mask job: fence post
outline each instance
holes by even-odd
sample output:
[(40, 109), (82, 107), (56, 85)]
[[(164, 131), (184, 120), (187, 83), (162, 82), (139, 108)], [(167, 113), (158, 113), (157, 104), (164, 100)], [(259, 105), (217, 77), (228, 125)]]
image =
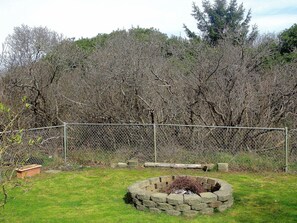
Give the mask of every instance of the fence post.
[(63, 122), (64, 130), (64, 134), (63, 132), (64, 138), (64, 162), (66, 166), (67, 160), (67, 123), (65, 122)]
[(288, 129), (289, 128), (285, 127), (285, 171), (287, 174), (288, 170)]
[(156, 125), (154, 122), (153, 127), (153, 131), (154, 145), (154, 158), (156, 164), (157, 161), (157, 146), (156, 131)]

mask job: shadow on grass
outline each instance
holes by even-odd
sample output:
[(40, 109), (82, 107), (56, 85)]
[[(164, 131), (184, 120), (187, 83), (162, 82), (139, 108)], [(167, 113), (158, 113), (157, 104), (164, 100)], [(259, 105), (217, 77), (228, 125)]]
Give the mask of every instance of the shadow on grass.
[(127, 204), (132, 204), (133, 202), (132, 201), (132, 197), (130, 192), (128, 192), (128, 194), (127, 192), (123, 198), (124, 202)]

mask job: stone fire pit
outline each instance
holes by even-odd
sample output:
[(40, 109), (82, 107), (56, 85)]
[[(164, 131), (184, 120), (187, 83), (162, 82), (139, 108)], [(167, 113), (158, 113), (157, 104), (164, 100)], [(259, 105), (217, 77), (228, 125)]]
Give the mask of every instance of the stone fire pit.
[(149, 210), (150, 212), (159, 213), (164, 212), (170, 215), (176, 215), (174, 216), (182, 215), (190, 217), (196, 216), (198, 214), (211, 214), (215, 211), (222, 212), (229, 208), (233, 205), (232, 186), (225, 181), (219, 179), (195, 176), (186, 176), (192, 178), (197, 179), (207, 191), (218, 183), (220, 186), (219, 190), (211, 192), (205, 192), (198, 194), (169, 194), (160, 192), (174, 181), (178, 176), (162, 176), (152, 178), (142, 181), (137, 182), (129, 187), (128, 188), (128, 192), (136, 209), (141, 210)]

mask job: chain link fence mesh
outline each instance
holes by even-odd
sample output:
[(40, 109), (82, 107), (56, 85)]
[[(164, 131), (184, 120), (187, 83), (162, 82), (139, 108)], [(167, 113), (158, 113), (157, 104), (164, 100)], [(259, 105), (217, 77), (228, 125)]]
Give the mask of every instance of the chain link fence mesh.
[(158, 161), (174, 163), (197, 163), (201, 164), (214, 163), (229, 163), (229, 169), (236, 171), (284, 171), (285, 165), (285, 137), (283, 129), (267, 129), (247, 128), (204, 126), (189, 126), (159, 125), (157, 134), (158, 138)]
[(289, 148), (288, 155), (289, 171), (293, 173), (297, 173), (297, 129), (293, 129), (289, 131)]
[[(21, 144), (15, 143), (1, 156), (7, 163), (14, 162), (30, 164), (35, 163), (47, 166), (58, 166), (67, 163), (82, 165), (108, 165), (119, 162), (126, 162), (130, 159), (137, 159), (142, 164), (146, 162), (182, 163), (191, 164), (228, 163), (231, 170), (236, 171), (284, 171), (286, 166), (286, 140), (285, 129), (279, 128), (254, 128), (210, 126), (163, 125), (119, 124), (97, 124), (65, 123), (65, 125), (25, 130), (17, 133), (22, 137)], [(297, 130), (290, 130), (289, 134), (288, 161), (290, 170), (297, 170)], [(7, 133), (12, 137), (14, 133)]]
[(62, 157), (63, 153), (63, 126), (51, 126), (53, 127), (48, 127), (25, 130), (20, 130), (1, 134), (1, 142), (6, 137), (5, 141), (8, 142), (7, 147), (1, 157), (4, 165), (12, 165), (37, 164), (41, 164), (47, 166), (55, 166), (59, 165), (63, 163)]
[(67, 160), (81, 164), (100, 164), (105, 165), (122, 161), (125, 162), (132, 158), (137, 158), (140, 162), (149, 161), (153, 161), (154, 153), (153, 125), (139, 125), (95, 124), (67, 124)]

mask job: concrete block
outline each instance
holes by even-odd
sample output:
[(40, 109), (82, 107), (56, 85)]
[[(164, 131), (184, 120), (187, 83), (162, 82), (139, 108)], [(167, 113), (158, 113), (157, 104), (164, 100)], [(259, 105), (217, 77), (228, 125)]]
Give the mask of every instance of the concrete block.
[(175, 210), (182, 211), (184, 211), (191, 210), (191, 206), (190, 206), (186, 204), (179, 204), (181, 205), (177, 205), (175, 208)]
[(221, 204), (222, 206), (222, 202), (220, 201), (214, 201), (210, 203), (208, 203), (208, 206), (212, 208), (216, 208), (220, 206)]
[(221, 172), (228, 172), (228, 163), (218, 163), (218, 171)]
[(138, 193), (137, 198), (143, 201), (146, 200), (150, 200), (151, 194), (147, 192), (141, 191), (143, 192)]
[(167, 196), (167, 202), (170, 204), (174, 205), (183, 204), (183, 195), (181, 194), (171, 194)]
[(181, 212), (176, 210), (166, 210), (166, 212), (168, 215), (177, 216), (181, 215)]
[(136, 159), (131, 159), (130, 161), (129, 159), (127, 163), (129, 167), (137, 167), (138, 165), (138, 160)]
[(192, 210), (198, 210), (199, 211), (208, 207), (209, 206), (205, 203), (197, 203), (199, 204), (194, 204), (191, 206)]
[(159, 208), (161, 210), (169, 210), (174, 209), (173, 206), (167, 203), (158, 203), (157, 208)]
[(214, 194), (210, 192), (203, 192), (205, 193), (200, 193), (200, 195), (202, 199), (203, 202), (205, 203), (209, 203), (217, 200), (217, 195)]
[(127, 163), (123, 163), (119, 162), (118, 164), (117, 162), (117, 167), (121, 168), (125, 168), (129, 165)]
[(136, 198), (133, 198), (133, 203), (137, 205), (143, 205), (141, 201)]
[(200, 204), (202, 202), (202, 198), (196, 194), (193, 194), (189, 195), (185, 194), (184, 197), (184, 203), (191, 205), (198, 204)]
[(226, 204), (222, 204), (224, 205), (221, 205), (218, 207), (217, 208), (218, 211), (221, 212), (225, 211), (228, 207)]
[(222, 190), (218, 190), (220, 191), (215, 191), (214, 194), (217, 195), (219, 201), (226, 201), (230, 199), (231, 197), (231, 193), (230, 191)]
[(144, 200), (143, 203), (144, 206), (149, 207), (156, 207), (157, 205), (154, 201), (148, 200)]
[(158, 214), (162, 212), (160, 209), (156, 208), (149, 208), (149, 210), (150, 212)]
[(212, 208), (207, 208), (203, 209), (199, 212), (202, 214), (210, 215), (214, 213), (214, 209)]
[(145, 211), (147, 208), (143, 205), (136, 205), (136, 209), (138, 210)]
[(190, 217), (195, 217), (198, 213), (198, 211), (193, 210), (189, 210), (187, 211), (183, 211), (182, 214), (183, 216)]
[(164, 193), (155, 193), (151, 195), (152, 202), (153, 201), (160, 203), (166, 203), (166, 202), (168, 195)]

